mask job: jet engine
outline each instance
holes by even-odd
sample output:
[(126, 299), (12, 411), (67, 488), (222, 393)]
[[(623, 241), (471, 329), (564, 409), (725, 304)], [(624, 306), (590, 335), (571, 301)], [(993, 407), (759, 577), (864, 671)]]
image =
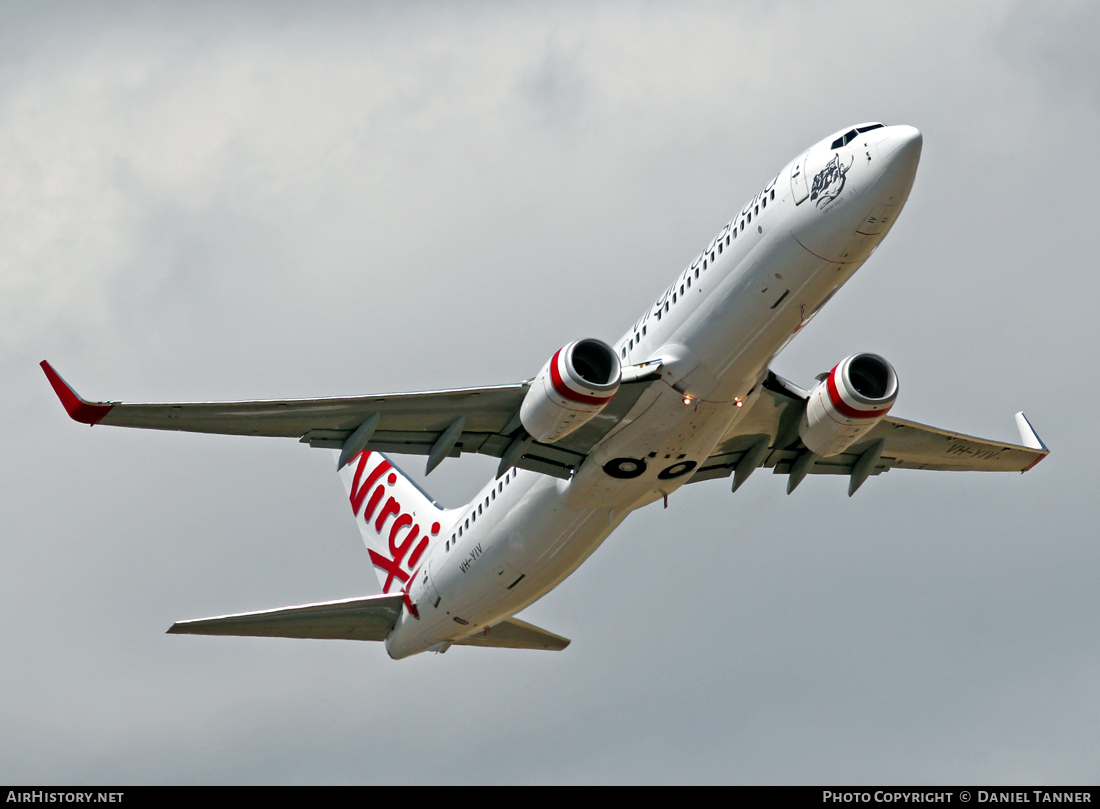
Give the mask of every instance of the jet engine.
[(808, 448), (818, 456), (828, 456), (841, 453), (873, 428), (889, 411), (896, 399), (898, 391), (897, 377), (893, 368), (884, 358), (874, 354), (864, 353), (851, 356), (839, 363), (811, 392), (799, 428), (802, 440)]
[(533, 382), (520, 408), (521, 424), (536, 441), (553, 442), (576, 430), (601, 411), (617, 392), (622, 377), (619, 359), (612, 347), (597, 339), (583, 339), (568, 344), (555, 353)]

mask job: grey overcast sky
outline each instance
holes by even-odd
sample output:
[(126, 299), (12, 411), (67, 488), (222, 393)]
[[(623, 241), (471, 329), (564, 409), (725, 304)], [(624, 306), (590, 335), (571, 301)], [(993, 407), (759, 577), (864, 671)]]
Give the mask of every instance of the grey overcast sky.
[[(949, 2), (913, 3), (71, 3), (5, 3), (0, 14), (0, 606), (0, 783), (907, 782), (1095, 783), (1100, 777), (1096, 399), (1100, 6), (1094, 2)], [(910, 204), (876, 255), (778, 359), (775, 370), (803, 384), (851, 352), (871, 349), (891, 359), (902, 381), (897, 415), (991, 438), (1017, 440), (1012, 415), (1023, 408), (1053, 453), (1027, 476), (891, 471), (848, 499), (844, 479), (810, 478), (789, 498), (782, 478), (759, 473), (734, 496), (727, 482), (702, 483), (632, 516), (575, 575), (523, 615), (574, 640), (564, 654), (465, 649), (392, 662), (379, 644), (165, 636), (173, 620), (358, 595), (379, 590), (328, 455), (288, 441), (84, 428), (68, 420), (36, 364), (46, 358), (87, 398), (156, 401), (318, 396), (513, 382), (530, 376), (567, 340), (617, 337), (758, 187), (809, 144), (848, 124), (872, 120), (917, 125), (926, 141)], [(425, 484), (446, 505), (463, 503), (493, 471), (489, 460), (448, 460)]]

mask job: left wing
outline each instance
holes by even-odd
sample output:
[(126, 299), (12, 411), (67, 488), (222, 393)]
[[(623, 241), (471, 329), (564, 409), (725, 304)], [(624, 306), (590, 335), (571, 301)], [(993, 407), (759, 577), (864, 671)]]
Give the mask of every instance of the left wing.
[(295, 438), (314, 447), (342, 449), (341, 465), (363, 449), (392, 453), (427, 455), (429, 472), (444, 458), (474, 452), (500, 458), (512, 465), (568, 480), (593, 447), (633, 406), (655, 375), (643, 374), (622, 384), (618, 393), (599, 415), (575, 434), (551, 445), (528, 440), (522, 429), (518, 410), (530, 386), (530, 380), (508, 385), (448, 390), (315, 399), (147, 404), (87, 401), (79, 396), (45, 360), (40, 365), (72, 419), (87, 424), (205, 433)]
[[(1023, 414), (1019, 413), (1016, 418), (1022, 445), (993, 441), (888, 416), (884, 417), (870, 432), (842, 453), (815, 459), (804, 474), (851, 475), (850, 496), (869, 477), (896, 468), (954, 471), (1027, 471), (1050, 453)], [(808, 392), (769, 371), (757, 400), (688, 482), (738, 475), (737, 486), (757, 467), (772, 468), (775, 474), (790, 474), (796, 470), (796, 462), (807, 450), (799, 438), (798, 427)]]

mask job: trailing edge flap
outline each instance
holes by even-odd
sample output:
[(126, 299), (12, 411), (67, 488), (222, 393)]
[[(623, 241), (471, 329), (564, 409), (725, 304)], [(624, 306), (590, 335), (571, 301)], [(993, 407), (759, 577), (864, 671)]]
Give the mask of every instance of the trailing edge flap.
[(455, 641), (454, 645), (525, 649), (535, 649), (559, 651), (564, 649), (570, 644), (570, 640), (515, 618), (508, 618), (474, 635)]
[(402, 594), (371, 596), (208, 618), (176, 622), (167, 632), (173, 634), (188, 634), (384, 641), (402, 612)]

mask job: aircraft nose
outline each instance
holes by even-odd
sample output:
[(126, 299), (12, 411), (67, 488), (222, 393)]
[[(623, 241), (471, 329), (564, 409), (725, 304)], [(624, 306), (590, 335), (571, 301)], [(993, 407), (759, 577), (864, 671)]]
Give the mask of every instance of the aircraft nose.
[(887, 172), (911, 176), (915, 174), (922, 150), (923, 136), (917, 128), (907, 125), (889, 126), (887, 135), (878, 145), (879, 156), (887, 163)]
[(923, 137), (920, 131), (913, 126), (901, 125), (888, 127), (883, 134), (884, 136), (877, 144), (880, 174), (875, 184), (877, 191), (894, 205), (899, 198), (903, 201), (908, 195), (912, 187), (919, 162), (923, 143)]

